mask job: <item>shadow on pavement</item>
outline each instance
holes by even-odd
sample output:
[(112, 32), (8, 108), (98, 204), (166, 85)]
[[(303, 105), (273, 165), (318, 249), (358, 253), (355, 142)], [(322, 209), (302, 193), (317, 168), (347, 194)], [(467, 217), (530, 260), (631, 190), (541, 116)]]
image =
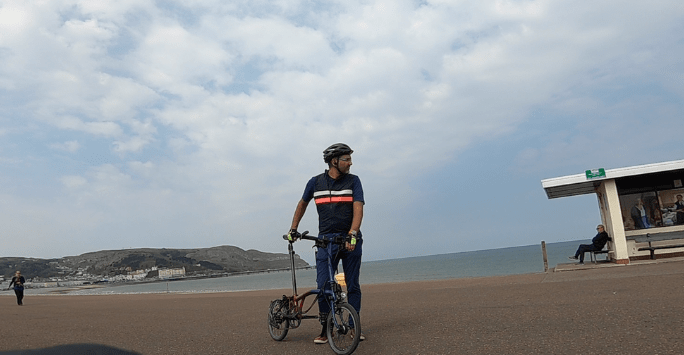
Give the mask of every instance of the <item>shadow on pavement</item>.
[(142, 355), (139, 353), (120, 349), (104, 345), (94, 344), (70, 344), (41, 349), (21, 350), (0, 352), (0, 355)]

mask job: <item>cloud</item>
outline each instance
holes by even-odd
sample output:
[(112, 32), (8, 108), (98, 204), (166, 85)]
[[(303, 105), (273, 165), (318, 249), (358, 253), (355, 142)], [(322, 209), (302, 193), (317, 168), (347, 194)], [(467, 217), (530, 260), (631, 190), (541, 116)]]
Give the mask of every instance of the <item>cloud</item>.
[(87, 184), (87, 180), (84, 178), (80, 176), (63, 176), (61, 179), (62, 183), (68, 188), (73, 189), (73, 188), (77, 188), (86, 184)]
[(68, 142), (58, 143), (54, 143), (49, 146), (53, 149), (55, 149), (65, 151), (72, 153), (76, 152), (77, 151), (81, 148), (81, 146), (78, 141), (66, 141)]
[(117, 136), (121, 134), (121, 129), (119, 125), (113, 122), (85, 122), (77, 117), (67, 116), (57, 117), (54, 123), (57, 128), (78, 131), (96, 135), (109, 136)]

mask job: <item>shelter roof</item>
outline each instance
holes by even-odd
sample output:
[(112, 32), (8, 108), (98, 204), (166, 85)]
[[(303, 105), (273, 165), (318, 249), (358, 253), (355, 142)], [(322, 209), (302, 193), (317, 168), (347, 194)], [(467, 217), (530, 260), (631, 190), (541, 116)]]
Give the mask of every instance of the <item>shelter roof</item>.
[(549, 199), (572, 196), (594, 193), (596, 187), (598, 187), (603, 180), (616, 179), (624, 177), (643, 175), (684, 169), (684, 160), (679, 160), (675, 161), (665, 162), (630, 167), (611, 169), (605, 170), (605, 177), (595, 178), (587, 178), (586, 174), (579, 174), (547, 179), (541, 181), (544, 189)]

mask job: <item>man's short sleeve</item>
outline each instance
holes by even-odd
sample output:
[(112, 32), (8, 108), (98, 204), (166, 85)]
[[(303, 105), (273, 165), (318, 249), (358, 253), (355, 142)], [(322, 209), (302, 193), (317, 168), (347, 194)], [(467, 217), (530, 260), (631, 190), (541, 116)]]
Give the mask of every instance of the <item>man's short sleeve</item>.
[(315, 185), (316, 177), (313, 177), (308, 181), (303, 194), (302, 199), (303, 200), (307, 203), (313, 198)]
[(358, 176), (354, 176), (354, 180), (352, 192), (354, 202), (361, 202), (365, 204), (364, 195), (362, 185), (360, 180)]

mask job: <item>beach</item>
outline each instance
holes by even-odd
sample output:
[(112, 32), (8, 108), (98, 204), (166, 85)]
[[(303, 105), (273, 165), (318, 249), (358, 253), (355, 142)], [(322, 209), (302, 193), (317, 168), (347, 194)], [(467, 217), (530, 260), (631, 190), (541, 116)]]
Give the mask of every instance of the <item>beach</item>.
[[(361, 343), (355, 354), (679, 354), (684, 350), (684, 261), (663, 261), (659, 262), (569, 271), (490, 277), (368, 285), (363, 285), (362, 326), (367, 340)], [(292, 291), (280, 290), (192, 294), (169, 293), (128, 295), (96, 295), (88, 296), (58, 295), (32, 296), (29, 288), (22, 307), (16, 305), (14, 296), (1, 296), (0, 354), (54, 354), (49, 349), (58, 346), (69, 353), (79, 354), (77, 344), (92, 344), (99, 351), (82, 353), (105, 354), (113, 348), (131, 354), (333, 354), (328, 345), (315, 345), (312, 341), (321, 328), (317, 321), (305, 320), (299, 328), (291, 330), (283, 342), (272, 341), (267, 330), (267, 312), (270, 301)]]

